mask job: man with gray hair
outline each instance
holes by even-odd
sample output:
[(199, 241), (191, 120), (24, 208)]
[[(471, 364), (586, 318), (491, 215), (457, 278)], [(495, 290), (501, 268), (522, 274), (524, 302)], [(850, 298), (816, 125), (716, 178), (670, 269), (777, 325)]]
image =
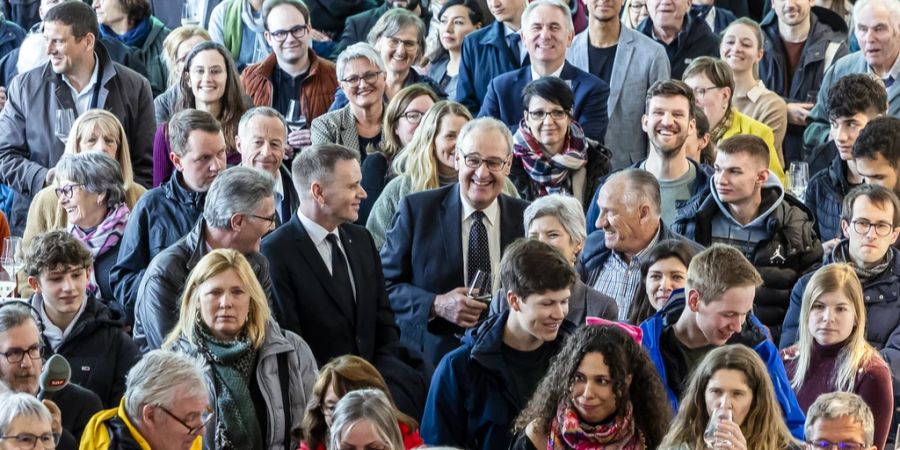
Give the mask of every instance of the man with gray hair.
[(595, 231), (588, 236), (581, 254), (580, 276), (584, 282), (598, 291), (615, 299), (618, 305), (619, 320), (626, 321), (631, 307), (643, 287), (641, 271), (642, 258), (657, 242), (667, 239), (686, 239), (676, 233), (671, 232), (661, 218), (661, 200), (659, 183), (654, 175), (643, 169), (629, 168), (609, 176), (596, 197), (596, 205), (599, 210)]
[(529, 119), (547, 111), (530, 110), (530, 105), (525, 105), (521, 94), (528, 83), (543, 76), (554, 76), (566, 81), (572, 89), (575, 99), (572, 111), (567, 111), (573, 120), (582, 126), (586, 137), (599, 142), (604, 142), (608, 122), (607, 111), (607, 101), (610, 91), (606, 82), (566, 61), (566, 52), (574, 37), (574, 27), (568, 5), (561, 0), (537, 0), (530, 3), (523, 12), (521, 35), (530, 60), (530, 64), (496, 77), (489, 84), (478, 117), (490, 116), (499, 119), (510, 127), (511, 131), (515, 132), (523, 118)]
[(291, 215), (299, 208), (299, 198), (293, 184), (289, 170), (282, 163), (286, 154), (290, 147), (287, 142), (287, 128), (283, 116), (274, 108), (266, 106), (259, 106), (251, 109), (244, 113), (239, 124), (236, 145), (242, 159), (242, 166), (251, 167), (262, 170), (270, 174), (275, 179), (274, 190), (274, 200), (278, 226), (290, 219)]
[(126, 393), (117, 407), (98, 412), (88, 423), (81, 441), (81, 449), (98, 450), (148, 447), (155, 450), (200, 450), (206, 425), (214, 417), (209, 402), (203, 361), (173, 351), (155, 350), (146, 354), (127, 374)]
[(807, 411), (805, 426), (806, 450), (839, 448), (844, 449), (876, 450), (874, 443), (874, 417), (869, 407), (858, 394), (844, 392), (834, 392), (820, 395)]
[[(505, 123), (492, 118), (481, 118), (468, 122), (461, 130), (458, 137), (455, 163), (458, 170), (458, 183), (438, 189), (411, 194), (401, 201), (381, 252), (384, 274), (392, 306), (397, 317), (404, 343), (423, 352), (427, 361), (436, 365), (447, 352), (459, 346), (458, 335), (477, 324), (499, 282), (499, 263), (504, 249), (515, 240), (524, 236), (523, 217), (527, 202), (501, 194), (510, 169), (512, 154), (512, 137)], [(486, 295), (487, 302), (475, 299)]]
[(216, 178), (206, 196), (203, 216), (189, 233), (170, 247), (158, 254), (149, 265), (138, 289), (135, 316), (134, 339), (143, 352), (160, 348), (166, 336), (177, 322), (180, 308), (180, 299), (184, 285), (191, 270), (211, 250), (222, 248), (234, 249), (244, 254), (270, 299), (272, 291), (268, 262), (259, 252), (261, 237), (274, 228), (277, 216), (274, 205), (274, 181), (270, 175), (260, 170), (246, 167), (234, 167), (224, 172)]

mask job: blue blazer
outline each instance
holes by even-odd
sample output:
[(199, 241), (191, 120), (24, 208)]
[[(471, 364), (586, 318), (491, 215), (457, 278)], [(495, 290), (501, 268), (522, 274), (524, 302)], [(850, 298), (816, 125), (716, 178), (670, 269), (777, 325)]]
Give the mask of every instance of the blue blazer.
[[(435, 296), (465, 285), (462, 249), (462, 204), (458, 183), (446, 187), (411, 194), (401, 200), (380, 254), (388, 296), (401, 332), (401, 342), (423, 353), (426, 360), (435, 366), (445, 354), (460, 345), (459, 337), (465, 330), (439, 317), (428, 320)], [(513, 241), (524, 236), (523, 217), (527, 202), (502, 195), (498, 198), (500, 211), (500, 253)]]
[(456, 92), (454, 99), (468, 108), (473, 115), (477, 114), (487, 93), (488, 86), (492, 79), (504, 73), (520, 68), (521, 64), (515, 60), (514, 56), (507, 43), (502, 22), (495, 22), (489, 26), (473, 32), (465, 37), (462, 48), (461, 63), (458, 71)]
[[(604, 143), (608, 122), (607, 105), (610, 92), (608, 84), (599, 78), (574, 66), (566, 61), (559, 77), (568, 82), (575, 96), (573, 119), (582, 126), (586, 137)], [(490, 83), (478, 117), (490, 116), (499, 119), (508, 125), (512, 133), (515, 133), (523, 116), (524, 107), (522, 93), (526, 85), (532, 81), (531, 66), (525, 66), (517, 70), (496, 77)]]

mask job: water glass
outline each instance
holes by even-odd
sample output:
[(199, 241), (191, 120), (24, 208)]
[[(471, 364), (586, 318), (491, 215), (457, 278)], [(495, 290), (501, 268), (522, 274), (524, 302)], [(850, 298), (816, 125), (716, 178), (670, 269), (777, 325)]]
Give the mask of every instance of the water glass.
[(726, 407), (724, 399), (718, 408), (715, 409), (710, 417), (708, 424), (704, 432), (704, 441), (709, 449), (713, 449), (718, 442), (718, 439), (714, 436), (720, 423), (724, 421), (733, 421), (732, 410)]
[(476, 272), (469, 282), (467, 296), (485, 303), (490, 303), (491, 297), (491, 280), (487, 272), (480, 270), (476, 270)]
[(185, 0), (183, 4), (181, 22), (181, 26), (198, 26), (200, 23), (199, 17), (200, 7), (198, 0)]
[(0, 290), (4, 298), (9, 298), (13, 293), (17, 292), (17, 281), (16, 274), (22, 267), (24, 262), (23, 258), (20, 254), (22, 250), (21, 245), (22, 237), (11, 236), (4, 238), (2, 254), (0, 254), (0, 265), (9, 277), (9, 281), (0, 282)]
[(64, 144), (66, 143), (76, 116), (74, 109), (57, 109), (56, 114), (55, 134)]
[(796, 197), (802, 201), (805, 196), (805, 191), (809, 180), (808, 165), (806, 162), (792, 162), (787, 174), (788, 182), (788, 190)]

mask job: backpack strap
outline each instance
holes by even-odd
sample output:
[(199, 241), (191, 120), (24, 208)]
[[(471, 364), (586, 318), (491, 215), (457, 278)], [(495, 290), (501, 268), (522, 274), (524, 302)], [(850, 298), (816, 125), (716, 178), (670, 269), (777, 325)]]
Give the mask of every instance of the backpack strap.
[(284, 448), (287, 450), (293, 450), (291, 443), (291, 433), (292, 421), (290, 399), (289, 375), (287, 357), (289, 353), (278, 353), (277, 358), (278, 370), (281, 389), (283, 407), (285, 419), (284, 442)]

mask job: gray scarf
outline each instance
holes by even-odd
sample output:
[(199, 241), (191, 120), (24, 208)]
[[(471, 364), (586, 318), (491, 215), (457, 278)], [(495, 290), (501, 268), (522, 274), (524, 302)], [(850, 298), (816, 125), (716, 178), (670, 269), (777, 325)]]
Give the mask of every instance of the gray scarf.
[(843, 240), (832, 250), (832, 258), (834, 262), (845, 263), (850, 264), (854, 269), (862, 285), (864, 286), (873, 279), (879, 276), (891, 267), (893, 260), (893, 252), (890, 248), (882, 261), (869, 269), (858, 267), (852, 260), (849, 253), (849, 240)]

